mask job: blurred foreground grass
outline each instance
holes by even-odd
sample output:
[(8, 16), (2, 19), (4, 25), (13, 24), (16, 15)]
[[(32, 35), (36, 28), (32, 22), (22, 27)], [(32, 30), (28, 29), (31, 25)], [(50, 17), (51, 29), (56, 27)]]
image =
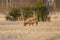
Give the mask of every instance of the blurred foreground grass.
[[(24, 26), (20, 24), (16, 25), (11, 25), (13, 24), (5, 25), (7, 24), (3, 25), (0, 25), (0, 40), (60, 40), (60, 23), (59, 25), (60, 22), (41, 22), (37, 25), (39, 26), (32, 25), (34, 26), (31, 25), (31, 26), (26, 25), (28, 26)], [(18, 23), (19, 23), (19, 22), (18, 21)]]

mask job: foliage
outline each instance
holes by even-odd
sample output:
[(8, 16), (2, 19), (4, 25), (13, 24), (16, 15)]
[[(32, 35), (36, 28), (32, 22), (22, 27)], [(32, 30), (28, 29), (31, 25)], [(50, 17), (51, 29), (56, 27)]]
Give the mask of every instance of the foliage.
[(21, 16), (20, 11), (20, 9), (18, 8), (13, 8), (10, 13), (5, 17), (8, 19), (12, 18), (11, 17), (15, 20), (17, 20), (19, 16), (20, 17)]
[(49, 12), (47, 8), (47, 7), (44, 6), (43, 8), (42, 6), (40, 10), (41, 12), (42, 21), (46, 21), (47, 18), (49, 14)]
[[(33, 17), (34, 13), (32, 12), (35, 11), (35, 15), (38, 21), (46, 21), (48, 17), (49, 13), (47, 6), (41, 1), (43, 0), (36, 0), (36, 2), (34, 6), (31, 5), (31, 3), (27, 3), (27, 4), (23, 9), (23, 18), (25, 19), (29, 19), (27, 18)], [(11, 17), (15, 20), (19, 19), (17, 18), (21, 16), (20, 9), (18, 8), (13, 8), (9, 14), (7, 15), (10, 15), (5, 18), (10, 19), (11, 19)]]
[(29, 2), (24, 8), (24, 19), (26, 19), (30, 17), (32, 17), (33, 14), (31, 4)]
[(46, 4), (45, 6), (43, 2), (41, 1), (43, 0), (37, 0), (36, 4), (35, 5), (35, 10), (37, 17), (38, 21), (46, 21), (47, 18), (49, 14)]
[(5, 20), (10, 20), (10, 16), (7, 15), (5, 18), (7, 19)]
[(11, 12), (8, 14), (14, 18), (16, 18), (20, 16), (21, 16), (20, 11), (19, 9), (15, 8), (13, 8)]

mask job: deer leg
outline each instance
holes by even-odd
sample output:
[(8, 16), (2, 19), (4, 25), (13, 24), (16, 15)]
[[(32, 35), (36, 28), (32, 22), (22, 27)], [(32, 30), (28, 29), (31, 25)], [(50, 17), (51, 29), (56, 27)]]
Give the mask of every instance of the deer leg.
[(36, 21), (36, 25), (38, 25), (38, 21)]
[(28, 25), (26, 24), (28, 23), (24, 23), (24, 26)]

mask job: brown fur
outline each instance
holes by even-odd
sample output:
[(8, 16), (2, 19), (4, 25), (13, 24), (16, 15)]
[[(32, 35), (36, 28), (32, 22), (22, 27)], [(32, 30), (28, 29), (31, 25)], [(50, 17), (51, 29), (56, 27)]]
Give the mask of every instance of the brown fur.
[(37, 23), (36, 19), (31, 19), (27, 21), (25, 21), (24, 26), (29, 25), (34, 25), (36, 23), (37, 25), (38, 21)]

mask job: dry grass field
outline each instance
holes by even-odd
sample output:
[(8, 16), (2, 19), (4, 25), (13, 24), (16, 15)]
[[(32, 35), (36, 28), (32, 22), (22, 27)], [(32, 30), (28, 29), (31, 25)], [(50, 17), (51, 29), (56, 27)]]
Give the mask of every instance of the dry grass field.
[[(39, 26), (34, 25), (32, 26), (33, 25), (30, 26), (26, 25), (28, 26), (23, 26), (23, 24), (19, 22), (0, 22), (0, 40), (60, 40), (60, 23), (59, 25), (60, 22), (41, 22), (37, 25)], [(12, 23), (13, 23), (13, 24), (12, 25)]]

